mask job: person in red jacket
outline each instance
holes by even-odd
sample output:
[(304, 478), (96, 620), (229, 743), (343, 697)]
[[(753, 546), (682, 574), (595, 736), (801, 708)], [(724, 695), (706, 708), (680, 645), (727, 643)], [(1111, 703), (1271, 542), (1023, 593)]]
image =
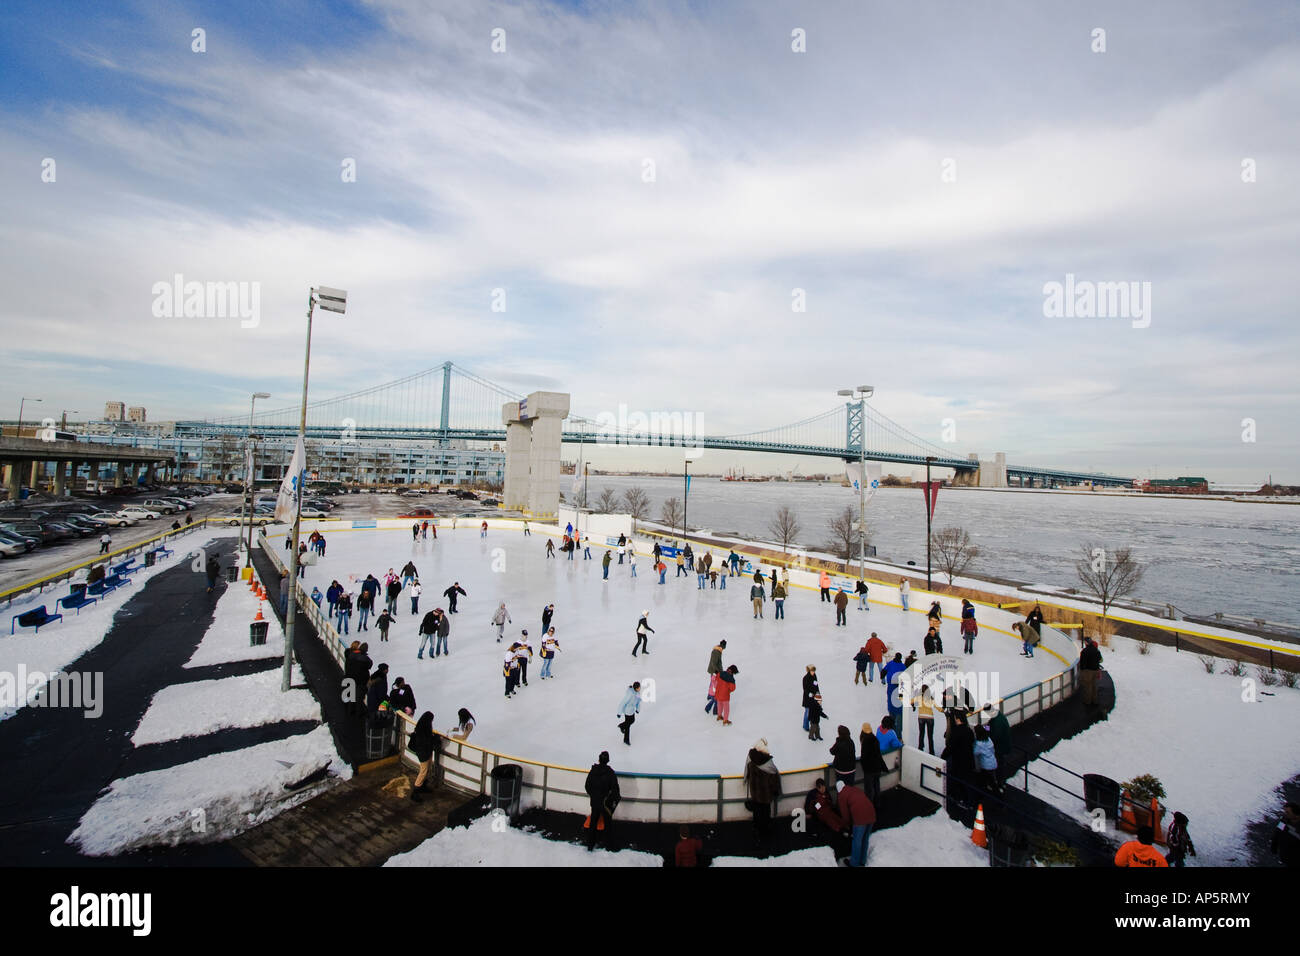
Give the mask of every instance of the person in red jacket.
[(852, 828), (852, 848), (849, 866), (862, 868), (866, 863), (870, 832), (876, 821), (875, 808), (864, 792), (852, 785), (840, 781), (836, 784), (839, 803), (839, 816)]
[(1114, 866), (1124, 868), (1159, 867), (1168, 867), (1169, 865), (1163, 854), (1154, 848), (1154, 832), (1151, 826), (1139, 826), (1136, 832), (1137, 839), (1123, 844), (1119, 849), (1114, 860)]
[(679, 840), (675, 848), (675, 866), (680, 867), (696, 867), (700, 865), (698, 858), (703, 849), (703, 841), (697, 837), (691, 837), (689, 827), (684, 825), (679, 828)]
[(888, 649), (886, 644), (879, 637), (873, 632), (863, 648), (868, 653), (868, 668), (867, 675), (868, 683), (874, 682), (874, 674), (878, 669), (882, 674), (883, 681), (883, 660)]
[(805, 800), (805, 813), (815, 819), (825, 828), (832, 840), (832, 845), (838, 859), (847, 854), (849, 842), (844, 838), (850, 829), (833, 807), (831, 796), (824, 777), (816, 780), (814, 789), (809, 792)]
[(733, 723), (729, 720), (730, 710), (730, 698), (736, 687), (735, 676), (738, 672), (738, 666), (730, 665), (727, 669), (716, 675), (717, 679), (714, 695), (717, 707), (717, 719), (721, 721), (725, 727)]

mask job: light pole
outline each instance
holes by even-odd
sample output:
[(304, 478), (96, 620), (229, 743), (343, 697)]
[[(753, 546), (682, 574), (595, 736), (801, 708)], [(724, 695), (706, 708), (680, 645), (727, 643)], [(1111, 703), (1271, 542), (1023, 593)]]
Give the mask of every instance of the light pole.
[[(251, 471), (247, 476), (247, 482), (241, 510), (241, 524), (246, 513), (248, 520), (245, 569), (251, 567), (252, 530), (252, 520), (253, 514), (252, 499), (255, 491), (254, 478), (255, 472)], [(246, 435), (246, 457), (255, 454), (252, 443), (251, 432), (253, 425), (255, 402), (260, 398), (271, 398), (270, 394), (265, 392), (255, 392), (251, 396), (249, 426)]]
[(67, 415), (71, 412), (75, 414), (80, 412), (77, 410), (69, 410), (65, 409), (62, 411), (61, 422), (61, 430), (66, 431), (67, 425)]
[(689, 494), (689, 466), (693, 459), (684, 458), (684, 489), (683, 512), (683, 521), (682, 532), (683, 540), (685, 540), (688, 526), (687, 523), (687, 514)]
[(932, 589), (931, 542), (931, 525), (932, 519), (931, 496), (934, 490), (931, 485), (931, 463), (936, 460), (936, 456), (926, 456), (926, 503), (927, 525), (927, 589)]
[(859, 539), (859, 554), (860, 558), (859, 579), (864, 581), (865, 575), (865, 486), (866, 482), (865, 463), (865, 400), (874, 393), (874, 386), (860, 385), (855, 389), (842, 389), (837, 391), (838, 395), (851, 397), (856, 393), (859, 397), (859, 433), (860, 467), (859, 487), (860, 495)]
[(20, 411), (18, 419), (18, 422), (15, 433), (15, 438), (21, 437), (21, 431), (25, 402), (29, 400), (35, 402), (42, 402), (44, 399), (22, 397), (20, 401)]
[[(306, 462), (304, 457), (297, 475), (293, 476), (294, 500), (294, 518), (292, 528), (290, 565), (287, 586), (284, 657), (282, 667), (282, 691), (287, 692), (291, 688), (292, 665), (292, 650), (296, 612), (296, 598), (298, 567), (298, 548), (301, 515), (302, 485)], [(305, 446), (305, 442), (312, 320), (314, 308), (318, 305), (324, 310), (340, 313), (345, 313), (347, 295), (346, 291), (323, 287), (309, 290), (309, 306), (307, 314), (307, 332), (304, 363), (304, 377), (298, 441)]]

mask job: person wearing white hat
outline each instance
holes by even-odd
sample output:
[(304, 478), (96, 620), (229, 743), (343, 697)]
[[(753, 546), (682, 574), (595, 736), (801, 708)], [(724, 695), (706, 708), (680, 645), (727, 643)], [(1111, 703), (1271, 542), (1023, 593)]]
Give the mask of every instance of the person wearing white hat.
[(762, 842), (770, 832), (773, 806), (781, 792), (781, 782), (779, 773), (773, 761), (765, 738), (760, 738), (749, 751), (744, 770), (744, 780), (746, 788), (746, 807), (753, 815), (753, 835), (756, 843)]
[(638, 657), (638, 650), (643, 651), (648, 657), (648, 633), (654, 633), (654, 629), (649, 626), (648, 621), (649, 610), (644, 610), (642, 615), (638, 622), (636, 629), (637, 640), (631, 656)]

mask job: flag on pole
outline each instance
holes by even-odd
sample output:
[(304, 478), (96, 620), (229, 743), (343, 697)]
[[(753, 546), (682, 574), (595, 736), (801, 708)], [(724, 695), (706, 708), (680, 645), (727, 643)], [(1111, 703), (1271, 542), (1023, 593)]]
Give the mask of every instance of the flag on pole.
[(246, 487), (252, 490), (254, 482), (254, 458), (252, 445), (249, 443), (246, 448)]
[(869, 502), (880, 486), (881, 470), (881, 464), (873, 462), (866, 464), (864, 476), (862, 462), (846, 462), (846, 473), (855, 492), (860, 492), (865, 481), (865, 496)]
[(301, 488), (305, 474), (305, 449), (303, 437), (299, 436), (292, 458), (281, 482), (274, 513), (277, 522), (291, 522), (296, 518)]
[(866, 499), (869, 502), (879, 488), (881, 475), (881, 465), (878, 463), (868, 463), (866, 466)]
[(937, 501), (937, 496), (941, 481), (934, 480), (929, 482), (920, 482), (919, 485), (925, 494), (927, 510), (931, 521), (933, 520), (934, 512)]

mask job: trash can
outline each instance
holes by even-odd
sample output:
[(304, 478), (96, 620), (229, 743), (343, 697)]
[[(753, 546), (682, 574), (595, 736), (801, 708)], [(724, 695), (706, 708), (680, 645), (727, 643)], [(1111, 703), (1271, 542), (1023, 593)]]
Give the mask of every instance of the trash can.
[(266, 645), (270, 621), (265, 620), (253, 621), (250, 625), (250, 646)]
[(84, 597), (88, 585), (84, 582), (71, 582), (69, 588), (69, 595), (71, 596)]
[(157, 551), (146, 551), (144, 555), (144, 565), (146, 568), (155, 566), (157, 558)]
[(1111, 778), (1097, 774), (1083, 774), (1085, 804), (1088, 812), (1100, 806), (1108, 819), (1114, 820), (1118, 819), (1121, 790), (1120, 784)]
[(225, 580), (229, 583), (237, 583), (239, 579), (240, 570), (237, 563), (225, 569)]
[(523, 769), (521, 765), (505, 764), (495, 767), (491, 772), (491, 787), (492, 809), (504, 809), (508, 816), (513, 819), (519, 815), (523, 780)]
[(366, 760), (377, 760), (386, 757), (390, 748), (389, 741), (392, 728), (391, 718), (380, 718), (366, 717), (365, 746)]

